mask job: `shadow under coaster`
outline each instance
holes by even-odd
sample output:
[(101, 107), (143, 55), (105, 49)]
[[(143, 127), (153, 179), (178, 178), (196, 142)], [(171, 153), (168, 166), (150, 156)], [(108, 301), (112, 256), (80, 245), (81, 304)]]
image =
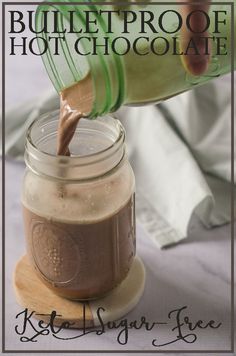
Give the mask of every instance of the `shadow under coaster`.
[(68, 322), (72, 323), (71, 328), (86, 328), (100, 325), (100, 321), (97, 312), (100, 307), (106, 309), (100, 313), (104, 325), (108, 322), (120, 319), (135, 307), (143, 294), (145, 282), (145, 268), (140, 258), (136, 256), (129, 273), (125, 280), (105, 297), (96, 300), (85, 302), (74, 301), (58, 296), (45, 286), (37, 276), (33, 268), (29, 262), (27, 256), (23, 256), (17, 263), (14, 274), (14, 287), (17, 301), (23, 308), (27, 308), (31, 312), (35, 312), (34, 316), (38, 319), (42, 320), (48, 324), (50, 320), (52, 311), (56, 311), (57, 315), (53, 321), (53, 325), (61, 327), (63, 322)]

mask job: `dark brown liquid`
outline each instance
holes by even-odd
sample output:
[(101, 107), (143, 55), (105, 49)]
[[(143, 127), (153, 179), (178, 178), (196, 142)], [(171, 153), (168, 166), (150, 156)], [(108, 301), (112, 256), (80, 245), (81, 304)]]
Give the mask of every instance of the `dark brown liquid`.
[(133, 195), (126, 205), (117, 213), (99, 222), (84, 224), (78, 224), (61, 221), (57, 221), (37, 215), (24, 206), (23, 208), (27, 247), (27, 252), (36, 271), (41, 280), (57, 294), (72, 299), (92, 299), (105, 295), (125, 278), (131, 266), (135, 252), (135, 222), (134, 197)]

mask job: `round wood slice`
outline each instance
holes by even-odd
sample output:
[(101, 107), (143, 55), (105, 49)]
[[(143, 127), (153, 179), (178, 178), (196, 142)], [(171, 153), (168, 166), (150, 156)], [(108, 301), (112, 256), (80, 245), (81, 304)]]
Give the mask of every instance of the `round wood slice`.
[[(29, 263), (27, 256), (23, 256), (17, 263), (14, 274), (14, 287), (17, 301), (23, 308), (27, 308), (30, 312), (35, 311), (34, 316), (39, 319), (47, 323), (49, 322), (52, 311), (56, 311), (58, 315), (54, 320), (53, 324), (60, 327), (62, 323), (67, 321), (73, 324), (73, 328), (87, 328), (99, 325), (98, 308), (103, 307), (101, 316), (104, 323), (122, 318), (126, 314), (136, 306), (142, 295), (145, 283), (145, 269), (142, 262), (139, 257), (136, 257), (129, 273), (125, 280), (107, 296), (97, 300), (86, 302), (81, 302), (69, 300), (58, 296), (43, 284), (37, 276)], [(35, 314), (42, 314), (38, 316)]]

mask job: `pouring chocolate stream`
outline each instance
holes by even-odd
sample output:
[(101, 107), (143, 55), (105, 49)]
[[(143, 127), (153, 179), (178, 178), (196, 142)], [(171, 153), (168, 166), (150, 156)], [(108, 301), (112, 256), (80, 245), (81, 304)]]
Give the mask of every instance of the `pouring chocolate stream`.
[(57, 144), (57, 155), (71, 156), (70, 155), (69, 145), (73, 137), (80, 119), (83, 117), (87, 117), (90, 112), (91, 112), (93, 100), (93, 94), (92, 79), (89, 73), (85, 78), (80, 81), (69, 87), (64, 89), (60, 94), (60, 113), (58, 129)]

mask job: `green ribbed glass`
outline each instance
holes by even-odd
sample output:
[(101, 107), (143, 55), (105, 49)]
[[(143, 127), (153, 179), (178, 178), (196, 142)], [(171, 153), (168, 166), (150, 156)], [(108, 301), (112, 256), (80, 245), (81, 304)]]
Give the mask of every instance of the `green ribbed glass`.
[[(81, 34), (65, 34), (66, 41), (60, 41), (60, 55), (54, 55), (53, 43), (48, 40), (52, 34), (42, 33), (38, 35), (45, 38), (50, 48), (42, 57), (49, 76), (58, 92), (80, 81), (90, 72), (93, 83), (94, 98), (93, 107), (90, 117), (94, 117), (115, 111), (122, 105), (142, 105), (159, 102), (200, 85), (231, 70), (231, 6), (221, 3), (212, 5), (208, 14), (212, 17), (215, 9), (227, 11), (227, 26), (222, 26), (221, 36), (227, 37), (226, 45), (227, 55), (216, 55), (216, 42), (212, 46), (212, 56), (207, 72), (200, 76), (195, 76), (188, 73), (182, 63), (181, 56), (172, 54), (172, 47), (170, 52), (162, 56), (158, 56), (152, 53), (145, 55), (137, 55), (131, 50), (123, 56), (115, 54), (111, 49), (112, 42), (117, 36), (127, 37), (131, 43), (139, 36), (145, 36), (151, 38), (161, 36), (170, 41), (170, 35), (163, 33), (152, 33), (150, 29), (145, 35), (139, 35), (138, 20), (130, 26), (130, 34), (122, 34), (122, 22), (117, 14), (112, 17), (112, 26), (114, 31), (111, 35), (106, 33), (107, 24), (103, 17), (95, 16), (99, 30), (98, 34), (94, 33), (87, 33), (82, 35), (89, 38), (99, 37), (99, 44), (103, 43), (104, 37), (108, 37), (109, 55), (103, 55), (103, 47), (98, 47), (97, 55), (82, 56), (75, 51), (74, 44)], [(58, 29), (69, 28), (70, 11), (75, 11), (74, 18), (74, 31), (85, 30), (85, 12), (93, 10), (121, 10), (128, 9), (134, 11), (151, 11), (157, 14), (169, 9), (179, 10), (178, 5), (171, 5), (151, 4), (151, 1), (144, 5), (140, 4), (115, 5), (97, 5), (88, 1), (78, 5), (78, 1), (58, 1), (56, 5), (44, 3), (37, 8), (36, 17), (36, 27), (38, 31), (43, 23), (44, 11), (60, 11)], [(87, 39), (81, 40), (81, 51), (89, 52), (91, 44)], [(168, 17), (167, 27), (170, 32), (174, 28), (176, 19), (174, 15)], [(147, 42), (140, 41), (140, 52), (145, 54)], [(117, 46), (119, 53), (125, 50), (123, 40)], [(53, 29), (53, 15), (49, 16), (49, 30)], [(234, 67), (236, 67), (236, 55), (234, 55)], [(177, 34), (177, 44), (179, 47), (179, 34)], [(159, 42), (158, 52), (162, 50)], [(210, 34), (212, 29), (213, 21), (211, 21)], [(57, 4), (62, 2), (69, 4)], [(93, 25), (89, 28), (93, 31)], [(39, 48), (41, 45), (38, 40)], [(234, 40), (234, 49), (236, 44)]]

